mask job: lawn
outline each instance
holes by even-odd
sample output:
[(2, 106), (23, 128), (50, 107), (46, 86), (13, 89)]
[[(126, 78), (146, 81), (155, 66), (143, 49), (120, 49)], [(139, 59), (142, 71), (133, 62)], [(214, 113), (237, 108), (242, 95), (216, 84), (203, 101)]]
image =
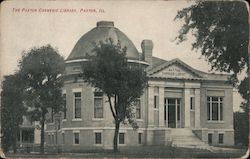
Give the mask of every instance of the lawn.
[(237, 149), (231, 150), (217, 151), (211, 152), (207, 150), (197, 149), (185, 148), (181, 148), (162, 146), (142, 146), (144, 147), (139, 147), (121, 148), (119, 152), (116, 154), (109, 150), (91, 150), (72, 153), (68, 152), (67, 153), (53, 154), (52, 153), (44, 155), (35, 154), (29, 153), (31, 154), (15, 154), (17, 155), (10, 154), (5, 155), (10, 158), (65, 158), (63, 159), (70, 158), (239, 158), (239, 157), (244, 155), (246, 151), (246, 149)]

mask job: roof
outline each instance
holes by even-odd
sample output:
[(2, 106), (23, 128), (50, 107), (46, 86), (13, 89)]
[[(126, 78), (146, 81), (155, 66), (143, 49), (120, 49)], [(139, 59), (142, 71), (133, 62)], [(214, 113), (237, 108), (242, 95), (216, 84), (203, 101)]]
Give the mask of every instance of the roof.
[(121, 43), (122, 48), (123, 47), (127, 46), (127, 55), (126, 55), (128, 59), (139, 60), (139, 55), (138, 51), (135, 46), (132, 42), (123, 32), (118, 29), (114, 27), (114, 23), (109, 21), (99, 21), (101, 22), (97, 22), (97, 26), (82, 36), (78, 41), (71, 52), (67, 59), (68, 60), (72, 60), (85, 58), (87, 54), (90, 55), (94, 55), (93, 51), (94, 47), (93, 43), (99, 43), (100, 41), (104, 41), (110, 38), (115, 42), (113, 43), (118, 43), (118, 39)]
[(166, 62), (169, 62), (167, 61), (157, 57), (152, 56), (152, 66), (153, 68), (158, 66)]
[[(153, 57), (152, 60), (152, 67), (149, 69), (147, 71), (148, 76), (152, 78), (172, 78), (170, 77), (165, 77), (157, 75), (158, 73), (162, 71), (166, 68), (176, 64), (180, 66), (185, 69), (192, 74), (193, 74), (193, 77), (189, 79), (192, 80), (208, 80), (215, 81), (213, 80), (220, 81), (228, 81), (228, 79), (230, 75), (226, 74), (222, 74), (208, 73), (197, 70), (188, 65), (179, 59), (178, 58), (172, 59), (174, 60), (166, 61), (164, 60), (159, 58)], [(181, 79), (183, 78), (179, 77), (177, 78)], [(176, 77), (172, 77), (175, 78), (176, 80)]]

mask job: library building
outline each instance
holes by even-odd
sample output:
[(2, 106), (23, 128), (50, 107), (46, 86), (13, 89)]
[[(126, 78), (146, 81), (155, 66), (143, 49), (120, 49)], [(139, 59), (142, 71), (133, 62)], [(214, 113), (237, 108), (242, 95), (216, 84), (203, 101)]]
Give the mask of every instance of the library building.
[(228, 82), (229, 75), (224, 74), (206, 73), (193, 68), (179, 59), (165, 60), (154, 56), (153, 41), (149, 40), (142, 40), (141, 44), (141, 48), (136, 48), (132, 41), (119, 29), (115, 27), (114, 22), (108, 21), (99, 21), (94, 28), (82, 36), (75, 45), (70, 54), (65, 61), (66, 65), (64, 77), (64, 86), (62, 91), (64, 98), (64, 111), (59, 114), (54, 115), (50, 114), (47, 116), (52, 119), (47, 121), (45, 133), (45, 143), (47, 148), (59, 146), (64, 151), (74, 151), (96, 149), (112, 149), (115, 126), (113, 117), (110, 110), (108, 100), (103, 92), (84, 83), (83, 79), (79, 77), (82, 67), (80, 65), (88, 60), (87, 55), (93, 54), (93, 42), (103, 41), (108, 38), (112, 38), (115, 43), (121, 42), (122, 47), (127, 46), (127, 51), (126, 57), (129, 63), (139, 63), (145, 66), (148, 78), (148, 85), (139, 99), (134, 108), (136, 112), (136, 119), (139, 127), (136, 131), (129, 125), (121, 125), (118, 137), (118, 143), (119, 147), (126, 147), (154, 145), (161, 145), (183, 147), (193, 147), (206, 148), (212, 145), (234, 145), (233, 112), (233, 87)]

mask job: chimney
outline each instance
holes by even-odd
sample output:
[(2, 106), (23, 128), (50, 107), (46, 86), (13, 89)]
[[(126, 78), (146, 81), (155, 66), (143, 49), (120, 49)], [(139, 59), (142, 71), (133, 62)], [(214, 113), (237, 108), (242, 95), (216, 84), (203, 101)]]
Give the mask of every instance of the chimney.
[(153, 44), (152, 40), (143, 40), (141, 44), (143, 59), (144, 60), (149, 63), (150, 67), (152, 64), (152, 56)]
[(114, 22), (112, 21), (98, 21), (96, 25), (98, 26), (96, 27), (114, 27)]

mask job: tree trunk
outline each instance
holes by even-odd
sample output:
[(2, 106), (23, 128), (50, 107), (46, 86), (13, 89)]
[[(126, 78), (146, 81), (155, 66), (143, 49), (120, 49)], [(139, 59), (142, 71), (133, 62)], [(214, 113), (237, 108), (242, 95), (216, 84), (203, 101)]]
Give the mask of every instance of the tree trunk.
[(17, 128), (14, 128), (13, 133), (12, 139), (12, 143), (13, 153), (16, 154), (17, 150), (16, 142), (17, 136)]
[[(250, 126), (250, 110), (249, 112), (250, 106), (250, 93), (248, 93), (247, 106), (246, 111), (248, 122), (247, 121), (248, 125), (249, 134), (248, 139), (248, 146), (250, 142), (250, 128), (249, 130)], [(248, 68), (247, 72), (249, 85), (250, 87), (250, 47), (249, 45), (248, 52)], [(249, 87), (248, 90), (250, 89)], [(249, 44), (250, 46), (250, 43)]]
[[(250, 142), (250, 128), (249, 130), (250, 126), (250, 118), (249, 120), (250, 113), (249, 115), (250, 110), (249, 112), (250, 106), (250, 93), (248, 93), (247, 105), (247, 109), (246, 110), (248, 111), (246, 111), (248, 119), (247, 124), (248, 122), (248, 129), (249, 133), (248, 138), (248, 146)], [(247, 73), (249, 85), (250, 87), (250, 43), (248, 40), (248, 61), (247, 68), (248, 66), (247, 70)], [(248, 25), (250, 28), (250, 18), (248, 18)], [(247, 7), (248, 13), (248, 17), (249, 15), (249, 7)], [(248, 31), (249, 37), (250, 39), (250, 35)], [(248, 89), (250, 89), (249, 87)]]
[(44, 134), (45, 136), (44, 131), (45, 118), (45, 114), (43, 110), (42, 114), (41, 127), (41, 137), (40, 135), (41, 139), (40, 148), (40, 153), (43, 154), (44, 154)]
[(114, 119), (116, 120), (115, 123), (115, 132), (113, 142), (113, 149), (114, 153), (117, 153), (118, 151), (118, 137), (120, 122), (117, 120), (119, 119)]

